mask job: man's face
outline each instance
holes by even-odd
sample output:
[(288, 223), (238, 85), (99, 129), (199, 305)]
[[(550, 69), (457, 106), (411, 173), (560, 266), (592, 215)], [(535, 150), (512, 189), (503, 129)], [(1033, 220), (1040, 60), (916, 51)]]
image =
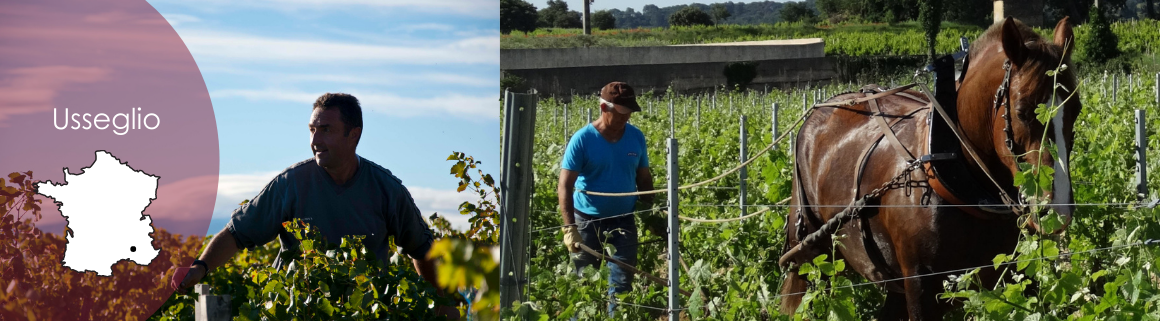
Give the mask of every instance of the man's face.
[(356, 145), (361, 132), (361, 128), (355, 128), (347, 136), (345, 125), (341, 119), (340, 111), (336, 108), (325, 109), (315, 108), (312, 113), (309, 125), (311, 136), (310, 144), (316, 163), (322, 168), (333, 168), (340, 165), (342, 161), (354, 158)]
[(628, 122), (631, 116), (632, 110), (626, 107), (610, 103), (605, 103), (606, 108), (605, 109), (609, 116), (611, 120), (611, 125), (617, 128), (621, 128), (625, 126)]

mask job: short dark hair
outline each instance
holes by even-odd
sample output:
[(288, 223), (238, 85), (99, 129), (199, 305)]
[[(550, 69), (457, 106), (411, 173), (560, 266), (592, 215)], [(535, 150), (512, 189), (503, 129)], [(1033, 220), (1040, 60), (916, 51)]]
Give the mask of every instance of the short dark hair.
[(326, 110), (333, 107), (338, 107), (341, 117), (341, 119), (345, 125), (346, 131), (343, 136), (348, 136), (353, 128), (361, 128), (363, 125), (361, 108), (358, 99), (352, 95), (344, 93), (326, 93), (318, 98), (313, 105), (313, 109), (319, 109)]

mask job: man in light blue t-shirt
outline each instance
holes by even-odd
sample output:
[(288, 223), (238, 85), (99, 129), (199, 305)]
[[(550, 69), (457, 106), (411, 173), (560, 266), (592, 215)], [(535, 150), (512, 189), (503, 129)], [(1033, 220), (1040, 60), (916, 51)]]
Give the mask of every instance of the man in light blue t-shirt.
[[(580, 191), (616, 193), (652, 190), (653, 182), (649, 168), (647, 147), (643, 133), (636, 127), (628, 124), (631, 113), (640, 111), (632, 87), (622, 81), (607, 84), (601, 91), (600, 117), (574, 134), (568, 144), (562, 161), (558, 192), (561, 214), (566, 225), (563, 229), (565, 245), (573, 255), (573, 261), (579, 271), (587, 266), (600, 263), (600, 259), (577, 248), (573, 243), (581, 243), (593, 249), (603, 249), (602, 243), (611, 244), (617, 250), (610, 256), (633, 266), (637, 261), (637, 228), (634, 215), (625, 215), (632, 212), (638, 200), (637, 196), (617, 197), (588, 195)], [(610, 295), (630, 291), (633, 274), (612, 263), (608, 263), (609, 271)], [(642, 195), (639, 200), (647, 204), (652, 202), (652, 195)], [(610, 313), (616, 304), (609, 304)]]

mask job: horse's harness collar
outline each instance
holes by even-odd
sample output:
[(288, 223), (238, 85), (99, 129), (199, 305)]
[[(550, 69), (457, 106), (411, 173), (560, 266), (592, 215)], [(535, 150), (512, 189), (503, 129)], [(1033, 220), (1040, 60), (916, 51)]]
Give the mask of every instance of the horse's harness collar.
[[(904, 187), (909, 195), (911, 175), (925, 164), (932, 164), (939, 161), (956, 161), (961, 156), (954, 152), (936, 153), (932, 152), (916, 157), (898, 139), (891, 126), (903, 118), (909, 118), (922, 107), (890, 122), (886, 120), (886, 116), (877, 103), (877, 99), (893, 95), (901, 95), (916, 101), (923, 101), (911, 95), (903, 95), (905, 90), (918, 85), (916, 84), (886, 90), (873, 86), (864, 87), (862, 92), (865, 96), (861, 98), (813, 105), (811, 109), (822, 107), (850, 106), (867, 101), (872, 122), (877, 123), (881, 133), (860, 157), (855, 175), (854, 198), (848, 207), (838, 213), (823, 224), (812, 216), (808, 217), (817, 228), (812, 232), (807, 232), (803, 219), (805, 213), (799, 208), (797, 214), (797, 238), (799, 243), (783, 255), (779, 261), (779, 265), (786, 265), (804, 249), (812, 249), (822, 242), (824, 238), (834, 233), (846, 223), (857, 218), (865, 218), (860, 215), (869, 200), (878, 199), (890, 189)], [(865, 194), (861, 194), (860, 190), (862, 174), (870, 155), (884, 139), (893, 144), (899, 156), (907, 163), (901, 172), (885, 183)], [(1005, 121), (1006, 147), (1013, 152), (1014, 144), (1012, 137), (1010, 92), (1011, 62), (1006, 60), (1003, 67), (1005, 71), (1004, 79), (997, 90), (994, 101), (994, 111), (1003, 106), (1007, 109), (1002, 116)], [(974, 154), (958, 132), (957, 124), (953, 124), (950, 116), (924, 86), (920, 86), (920, 90), (929, 100), (928, 108), (938, 112), (930, 117), (940, 117), (946, 121), (962, 146), (970, 154)], [(993, 214), (1018, 213), (1020, 204), (1013, 201), (1001, 186), (996, 186), (1005, 205), (1001, 208), (992, 208), (981, 203), (980, 211)], [(869, 251), (874, 242), (867, 225), (863, 222), (863, 244)], [(878, 256), (871, 256), (872, 263), (883, 267), (885, 263), (879, 252)], [(803, 189), (801, 193), (801, 206), (809, 206)], [(984, 164), (978, 163), (990, 180), (994, 181)], [(950, 197), (957, 199), (954, 195), (943, 195), (944, 199)], [(938, 177), (927, 177), (928, 181)]]

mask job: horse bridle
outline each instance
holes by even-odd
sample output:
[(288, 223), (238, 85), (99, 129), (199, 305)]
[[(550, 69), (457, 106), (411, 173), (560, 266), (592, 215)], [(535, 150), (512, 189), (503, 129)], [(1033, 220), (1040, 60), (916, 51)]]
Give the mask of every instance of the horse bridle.
[[(1004, 132), (1006, 136), (1005, 143), (1009, 153), (1014, 154), (1014, 145), (1011, 121), (1010, 85), (1012, 68), (1010, 59), (1005, 59), (1003, 67), (1005, 71), (1004, 79), (997, 90), (995, 96), (993, 103), (993, 108), (996, 112), (1001, 107), (1006, 107), (1005, 113), (1000, 116), (1004, 119), (1005, 125)], [(976, 161), (983, 172), (998, 189), (1000, 198), (1017, 214), (1022, 212), (1021, 208), (1025, 205), (1022, 195), (1019, 195), (1019, 200), (1012, 199), (1003, 186), (999, 184), (991, 174), (984, 163), (978, 160), (970, 144), (963, 140), (954, 128), (955, 126), (951, 126), (957, 137), (971, 156), (976, 158)], [(936, 108), (944, 117), (948, 117), (939, 105), (932, 98), (932, 103)], [(969, 61), (969, 55), (965, 60), (964, 65)]]
[(1010, 89), (1011, 63), (1009, 59), (1005, 59), (1003, 67), (1005, 74), (1003, 81), (1000, 85), (996, 92), (993, 104), (995, 111), (998, 111), (998, 108), (1005, 106), (1005, 113), (1001, 115), (1005, 123), (1004, 131), (1005, 135), (1005, 144), (1008, 150), (1014, 155), (1014, 147), (1011, 120), (1011, 111), (1012, 107), (1010, 101)]

